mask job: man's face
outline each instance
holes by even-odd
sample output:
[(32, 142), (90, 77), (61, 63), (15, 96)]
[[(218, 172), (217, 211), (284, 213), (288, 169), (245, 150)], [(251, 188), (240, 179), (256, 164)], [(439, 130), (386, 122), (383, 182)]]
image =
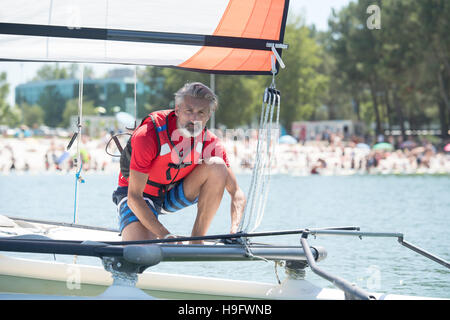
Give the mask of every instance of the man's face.
[(182, 135), (186, 137), (192, 137), (196, 136), (201, 133), (210, 117), (210, 102), (206, 100), (202, 99), (195, 98), (190, 96), (185, 96), (183, 102), (175, 106), (175, 112), (177, 116), (177, 129), (179, 129)]

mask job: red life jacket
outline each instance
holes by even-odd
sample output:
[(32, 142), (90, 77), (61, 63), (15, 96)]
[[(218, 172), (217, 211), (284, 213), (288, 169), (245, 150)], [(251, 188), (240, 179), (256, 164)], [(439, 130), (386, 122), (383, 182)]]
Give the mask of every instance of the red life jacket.
[[(157, 157), (152, 161), (148, 179), (144, 192), (149, 195), (161, 197), (178, 182), (189, 174), (200, 162), (207, 133), (206, 127), (202, 133), (193, 139), (181, 139), (182, 143), (174, 144), (169, 135), (169, 117), (174, 116), (174, 110), (165, 110), (151, 113), (142, 121), (139, 127), (152, 121), (157, 140)], [(130, 138), (121, 156), (120, 162), (121, 174), (128, 182), (131, 154), (132, 150), (131, 145), (131, 138)]]

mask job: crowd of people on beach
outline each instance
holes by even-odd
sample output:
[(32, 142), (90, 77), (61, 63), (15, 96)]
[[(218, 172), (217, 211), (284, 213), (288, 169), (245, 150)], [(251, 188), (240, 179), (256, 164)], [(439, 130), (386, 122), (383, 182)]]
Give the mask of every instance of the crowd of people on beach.
[[(405, 141), (400, 137), (378, 137), (375, 142), (368, 144), (360, 137), (352, 137), (346, 140), (342, 135), (336, 134), (321, 136), (314, 140), (285, 143), (278, 143), (275, 148), (272, 164), (271, 172), (275, 174), (310, 175), (390, 174), (450, 174), (450, 152), (446, 152), (441, 145), (436, 145), (424, 139), (410, 137)], [(68, 138), (54, 137), (28, 137), (24, 138), (2, 137), (0, 141), (0, 173), (19, 172), (72, 172), (76, 166), (77, 153), (77, 146), (67, 150)], [(107, 153), (105, 148), (111, 136), (109, 132), (105, 132), (101, 138), (95, 139), (83, 136), (79, 149), (84, 172), (95, 172), (118, 173), (119, 167), (119, 158)], [(251, 172), (254, 164), (257, 146), (257, 142), (255, 137), (243, 139), (223, 139), (230, 164), (237, 173)]]
[[(404, 141), (401, 137), (380, 137), (370, 145), (365, 143), (362, 137), (352, 137), (345, 141), (342, 135), (332, 134), (326, 139), (319, 139), (286, 144), (277, 144), (271, 172), (297, 175), (340, 175), (363, 174), (450, 174), (450, 152), (446, 152), (438, 146), (431, 143), (426, 139), (415, 139), (411, 137)], [(235, 166), (239, 166), (242, 171), (250, 171), (253, 166), (252, 160), (256, 151), (255, 144), (248, 141), (243, 144), (228, 144), (227, 150), (233, 150), (231, 157)]]
[[(67, 150), (67, 146), (69, 142), (68, 138), (55, 137), (34, 137), (18, 138), (12, 137), (6, 138), (4, 137), (0, 139), (0, 173), (23, 172), (39, 173), (50, 172), (58, 172), (63, 173), (72, 172), (77, 165), (77, 147), (73, 146), (71, 149)], [(116, 161), (110, 158), (104, 151), (104, 142), (101, 140), (88, 138), (84, 135), (79, 152), (83, 172), (106, 172), (115, 170), (119, 167), (114, 165)]]

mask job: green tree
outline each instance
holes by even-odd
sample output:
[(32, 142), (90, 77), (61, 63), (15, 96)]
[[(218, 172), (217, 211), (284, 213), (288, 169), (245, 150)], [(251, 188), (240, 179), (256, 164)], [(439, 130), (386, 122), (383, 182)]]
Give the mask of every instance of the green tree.
[(157, 67), (149, 66), (139, 75), (143, 82), (150, 88), (150, 92), (148, 97), (148, 101), (143, 102), (145, 106), (144, 108), (146, 113), (156, 110), (163, 109), (168, 106), (168, 102), (171, 98), (166, 96), (165, 87), (165, 77), (163, 68)]
[(280, 88), (282, 95), (282, 105), (280, 119), (283, 126), (289, 129), (293, 121), (300, 120), (315, 120), (315, 112), (317, 108), (321, 106), (321, 98), (327, 87), (329, 79), (327, 75), (319, 72), (319, 70), (323, 62), (321, 56), (321, 48), (311, 34), (311, 30), (305, 26), (301, 17), (297, 17), (287, 24), (284, 42), (289, 44), (289, 49), (283, 52), (282, 58), (286, 65), (286, 69), (282, 70), (276, 78), (277, 87)]
[[(81, 65), (77, 63), (73, 63), (71, 64), (65, 68), (65, 74), (67, 74), (68, 78), (72, 78), (79, 79), (81, 70)], [(92, 67), (85, 65), (83, 65), (83, 78), (85, 79), (94, 78), (95, 74)]]
[(34, 81), (52, 80), (59, 79), (68, 79), (69, 77), (70, 72), (65, 68), (64, 67), (60, 67), (59, 63), (54, 63), (56, 64), (46, 64), (41, 67), (37, 72), (33, 80)]
[[(70, 126), (70, 121), (72, 116), (78, 116), (79, 112), (78, 101), (78, 99), (72, 99), (67, 101), (64, 110), (62, 114), (62, 121), (59, 126), (67, 128)], [(95, 106), (93, 101), (83, 101), (82, 114), (83, 115), (96, 115)]]
[(9, 84), (5, 81), (7, 81), (7, 76), (6, 72), (2, 72), (1, 74), (0, 72), (0, 121), (4, 124), (5, 124), (7, 115), (10, 113), (10, 107), (8, 103), (7, 102), (7, 98), (9, 91)]
[(379, 91), (380, 78), (378, 64), (380, 56), (380, 43), (377, 38), (379, 35), (379, 30), (372, 30), (366, 27), (366, 21), (368, 17), (366, 11), (367, 7), (374, 3), (364, 0), (355, 3), (353, 2), (338, 12), (334, 12), (329, 22), (332, 41), (330, 47), (331, 54), (336, 58), (337, 67), (337, 71), (341, 73), (340, 79), (347, 83), (347, 90), (352, 94), (356, 109), (359, 115), (361, 100), (365, 95), (366, 90), (369, 94), (373, 109), (373, 114), (375, 118), (375, 130), (378, 135), (382, 132), (382, 117), (380, 108)]
[(23, 120), (24, 124), (30, 127), (33, 127), (41, 125), (44, 123), (45, 112), (44, 111), (40, 106), (36, 105), (30, 106), (26, 104), (22, 104), (23, 116)]
[(427, 62), (428, 70), (430, 74), (430, 79), (434, 79), (434, 99), (438, 105), (439, 113), (439, 119), (443, 138), (448, 138), (448, 133), (450, 122), (450, 32), (450, 22), (448, 17), (450, 16), (450, 3), (445, 0), (431, 0), (429, 1), (421, 1), (416, 4), (417, 12), (417, 19), (420, 20), (422, 27), (417, 35), (421, 40), (427, 39), (426, 44), (422, 40), (423, 47), (428, 57)]
[(143, 81), (150, 89), (150, 94), (146, 112), (152, 112), (150, 111), (165, 109), (174, 107), (174, 95), (185, 83), (192, 82), (201, 82), (209, 86), (209, 74), (188, 71), (170, 68), (147, 67), (143, 76)]
[[(367, 121), (376, 123), (376, 132), (381, 133), (383, 128), (399, 127), (404, 135), (408, 124), (413, 130), (439, 122), (443, 133), (447, 133), (450, 114), (448, 94), (450, 90), (449, 55), (449, 25), (450, 3), (444, 0), (417, 1), (409, 0), (386, 0), (380, 1), (360, 0), (352, 3), (333, 15), (329, 21), (330, 33), (326, 49), (336, 61), (336, 67), (332, 73), (333, 83), (337, 80), (343, 84), (342, 88), (353, 96), (357, 106), (356, 111), (361, 112), (361, 117)], [(377, 4), (381, 9), (381, 29), (372, 30), (366, 26), (368, 5)], [(373, 112), (362, 111), (362, 107), (367, 108), (369, 102), (372, 106)]]
[(3, 71), (0, 75), (0, 124), (7, 125), (13, 127), (19, 125), (21, 121), (21, 110), (17, 106), (13, 108), (8, 104), (7, 99), (9, 92), (9, 85), (7, 82), (7, 74)]
[[(215, 114), (216, 124), (225, 126), (229, 128), (249, 124), (255, 119), (255, 89), (260, 87), (259, 80), (257, 77), (252, 77), (229, 75), (215, 75), (215, 92), (218, 97), (219, 103), (219, 108)], [(144, 83), (150, 87), (150, 99), (146, 109), (147, 112), (174, 107), (174, 94), (185, 84), (189, 82), (201, 82), (210, 87), (211, 78), (210, 74), (194, 72), (170, 68), (163, 69), (155, 67), (147, 67), (144, 77)], [(258, 93), (262, 96), (264, 88)], [(266, 76), (265, 80), (269, 80)]]
[(252, 91), (252, 86), (250, 81), (247, 77), (234, 75), (216, 75), (216, 91), (219, 101), (219, 108), (216, 113), (215, 117), (217, 125), (223, 125), (229, 128), (233, 128), (251, 124), (255, 114), (254, 103), (253, 104), (254, 98)]
[(321, 103), (327, 107), (327, 115), (326, 119), (330, 120), (343, 119), (351, 119), (357, 121), (361, 121), (360, 103), (361, 97), (358, 86), (361, 86), (355, 79), (355, 75), (352, 76), (353, 81), (349, 82), (347, 76), (338, 66), (338, 60), (331, 52), (330, 48), (332, 39), (329, 31), (316, 33), (316, 38), (318, 43), (321, 47), (321, 58), (323, 62), (319, 69), (319, 72), (327, 76), (328, 80), (325, 90), (321, 96)]
[[(62, 66), (58, 63), (52, 64), (45, 64), (37, 71), (33, 81), (55, 80), (60, 79), (78, 79), (80, 76), (80, 64), (75, 63), (71, 64), (66, 67)], [(87, 66), (83, 66), (84, 70), (83, 71), (83, 78), (94, 78), (94, 72), (92, 67)]]

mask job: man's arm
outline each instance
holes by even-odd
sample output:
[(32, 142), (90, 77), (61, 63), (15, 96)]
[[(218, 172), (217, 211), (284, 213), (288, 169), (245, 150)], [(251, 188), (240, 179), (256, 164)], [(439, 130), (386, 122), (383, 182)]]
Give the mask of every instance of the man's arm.
[(245, 207), (246, 202), (246, 198), (244, 193), (237, 183), (237, 180), (231, 168), (228, 168), (228, 177), (226, 183), (226, 189), (231, 197), (231, 226), (230, 233), (235, 233), (238, 231), (239, 225), (243, 215)]
[(155, 237), (160, 238), (164, 238), (169, 232), (158, 220), (153, 213), (143, 198), (143, 192), (145, 188), (148, 178), (148, 174), (142, 173), (131, 169), (130, 172), (128, 190), (128, 205), (132, 211), (139, 220), (141, 224), (151, 232)]

